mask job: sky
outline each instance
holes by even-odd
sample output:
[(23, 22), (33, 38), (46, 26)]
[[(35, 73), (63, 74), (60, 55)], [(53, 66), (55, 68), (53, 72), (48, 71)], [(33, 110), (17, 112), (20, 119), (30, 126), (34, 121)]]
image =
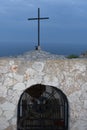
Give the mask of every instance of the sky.
[(10, 53), (14, 53), (18, 51), (20, 52), (23, 51), (27, 51), (33, 49), (37, 44), (37, 21), (29, 21), (26, 19), (30, 18), (37, 17), (37, 12), (39, 7), (40, 9), (40, 13), (41, 17), (49, 17), (49, 20), (42, 20), (41, 23), (41, 46), (43, 49), (47, 49), (48, 51), (52, 51), (56, 53), (67, 54), (67, 50), (69, 54), (70, 53), (73, 53), (74, 49), (77, 53), (87, 50), (87, 35), (86, 37), (87, 31), (87, 0), (0, 0), (0, 52), (2, 52), (2, 55)]

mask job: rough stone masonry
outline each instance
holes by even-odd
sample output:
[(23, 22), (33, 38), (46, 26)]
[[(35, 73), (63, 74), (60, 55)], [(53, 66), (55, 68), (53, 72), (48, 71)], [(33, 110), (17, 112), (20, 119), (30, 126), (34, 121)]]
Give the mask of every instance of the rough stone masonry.
[(28, 54), (23, 56), (20, 56), (16, 58), (0, 58), (0, 130), (17, 130), (17, 108), (18, 102), (22, 93), (23, 93), (25, 89), (30, 87), (32, 85), (40, 83), (41, 84), (54, 86), (58, 88), (63, 91), (66, 96), (67, 96), (69, 104), (69, 130), (87, 130), (87, 59), (67, 59), (63, 57), (57, 58), (59, 57), (54, 56), (50, 58), (48, 54), (44, 54), (43, 52), (43, 56), (38, 54), (34, 54), (32, 51), (33, 61), (31, 55)]

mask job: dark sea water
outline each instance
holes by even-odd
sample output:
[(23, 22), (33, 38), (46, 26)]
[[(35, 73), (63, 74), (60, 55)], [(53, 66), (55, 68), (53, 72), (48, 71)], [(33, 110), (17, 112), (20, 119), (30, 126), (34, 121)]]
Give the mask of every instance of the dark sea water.
[[(52, 44), (42, 44), (41, 48), (42, 50), (47, 51), (54, 54), (63, 55), (67, 55), (74, 54), (79, 55), (86, 51), (87, 51), (87, 44), (62, 44), (64, 43), (60, 44), (54, 44), (50, 43)], [(9, 56), (16, 56), (24, 53), (28, 51), (34, 50), (35, 49), (35, 45), (34, 44), (24, 43), (20, 44), (22, 43), (13, 43), (15, 44), (11, 43), (9, 44), (5, 43), (1, 43), (0, 46), (0, 57)]]

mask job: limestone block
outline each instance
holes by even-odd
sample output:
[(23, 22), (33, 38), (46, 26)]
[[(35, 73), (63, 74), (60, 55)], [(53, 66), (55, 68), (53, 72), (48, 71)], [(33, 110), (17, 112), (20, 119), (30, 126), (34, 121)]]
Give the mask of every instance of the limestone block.
[[(87, 82), (85, 83), (81, 86), (82, 92), (81, 99), (83, 100), (87, 100)], [(84, 93), (84, 94), (83, 95), (83, 93)]]
[(10, 90), (8, 90), (7, 101), (14, 102), (12, 103), (16, 105), (18, 102), (19, 97), (20, 93), (19, 95), (17, 90), (8, 89)]
[(23, 82), (24, 75), (23, 77), (23, 75), (20, 75), (16, 73), (13, 74), (13, 79), (17, 82)]
[(86, 91), (87, 93), (87, 82), (83, 84), (81, 88), (82, 88), (82, 91)]
[(74, 82), (74, 78), (73, 80), (70, 76), (70, 79), (68, 76), (67, 80), (61, 83), (62, 87), (66, 94), (67, 92), (67, 95), (71, 95), (73, 93), (77, 92), (81, 90), (80, 86), (75, 80)]
[(37, 76), (37, 73), (34, 69), (30, 68), (28, 68), (25, 73), (24, 77), (27, 81), (28, 80), (35, 77), (36, 74)]
[(4, 130), (16, 130), (16, 126), (15, 125), (11, 125)]
[(6, 75), (10, 78), (13, 78), (14, 76), (14, 74), (13, 73), (9, 73)]
[(43, 79), (42, 83), (45, 84), (53, 86), (57, 86), (58, 88), (59, 85), (58, 78), (54, 76), (52, 77), (51, 75), (48, 75), (44, 76), (44, 81)]
[(5, 74), (9, 72), (9, 70), (8, 66), (0, 66), (0, 72), (1, 74)]
[(57, 73), (57, 77), (59, 82), (61, 83), (65, 81), (65, 77), (64, 73), (63, 73), (60, 71), (55, 72)]
[(34, 65), (33, 63), (32, 68), (36, 70), (37, 72), (41, 72), (42, 71), (44, 67), (44, 63), (42, 62), (34, 62)]
[(82, 105), (83, 105), (81, 101), (80, 102), (81, 91), (77, 91), (68, 96), (69, 104), (70, 109), (69, 107), (70, 112), (69, 110), (71, 118), (74, 118), (72, 119), (77, 120), (79, 117), (79, 113), (80, 113), (82, 109)]
[(78, 120), (73, 126), (71, 129), (72, 130), (87, 130), (87, 121), (82, 120)]
[(17, 90), (20, 91), (25, 90), (25, 84), (23, 83), (17, 83), (17, 84), (13, 86), (13, 90)]
[(37, 84), (41, 84), (42, 80), (42, 76), (40, 75), (36, 75), (34, 78), (34, 79)]
[(16, 125), (17, 122), (17, 118), (15, 116), (11, 121), (12, 126), (13, 125)]
[(82, 74), (82, 72), (86, 71), (86, 65), (82, 63), (77, 62), (74, 66), (73, 65), (74, 70), (79, 70)]
[(86, 73), (85, 72), (81, 73), (79, 72), (81, 71), (76, 71), (74, 74), (73, 79), (74, 77), (75, 82), (77, 82), (81, 87), (87, 79)]
[(83, 106), (87, 111), (87, 100), (84, 100), (84, 106)]
[(15, 62), (13, 61), (15, 60), (10, 60), (9, 63), (10, 67), (12, 64), (13, 66)]
[(16, 73), (9, 73), (8, 72), (7, 77), (11, 78), (9, 79), (14, 81), (13, 82), (14, 84), (18, 82), (23, 82), (23, 75), (20, 75)]
[(81, 91), (77, 91), (73, 93), (68, 96), (69, 102), (72, 103), (80, 102), (80, 99), (79, 99), (81, 95)]
[(7, 88), (6, 87), (2, 85), (2, 87), (0, 84), (0, 97), (6, 97), (7, 95)]
[(0, 130), (2, 130), (6, 129), (9, 125), (9, 124), (5, 117), (0, 117)]
[(14, 85), (15, 82), (14, 79), (7, 77), (6, 77), (4, 81), (4, 84), (3, 85), (7, 87), (9, 87), (13, 85)]
[(2, 105), (5, 101), (6, 103), (6, 98), (4, 97), (0, 97), (0, 102)]
[(35, 79), (31, 79), (27, 81), (26, 84), (26, 88), (27, 88), (35, 84), (37, 84), (37, 81), (33, 80)]
[(79, 117), (80, 120), (84, 120), (87, 121), (87, 109), (83, 109), (82, 107), (82, 111), (81, 109)]
[(44, 82), (47, 82), (47, 84), (50, 80), (50, 76), (46, 75), (44, 78)]
[(16, 73), (18, 70), (18, 65), (12, 65), (10, 68), (13, 73)]
[(6, 101), (5, 103), (1, 104), (1, 106), (0, 107), (3, 109), (1, 110), (8, 111), (14, 111), (16, 107), (14, 104)]
[(1, 116), (3, 111), (2, 110), (0, 107), (0, 116)]
[(8, 110), (4, 111), (3, 116), (6, 117), (7, 120), (9, 120), (14, 116), (14, 112), (10, 110), (9, 112), (9, 110), (7, 111)]

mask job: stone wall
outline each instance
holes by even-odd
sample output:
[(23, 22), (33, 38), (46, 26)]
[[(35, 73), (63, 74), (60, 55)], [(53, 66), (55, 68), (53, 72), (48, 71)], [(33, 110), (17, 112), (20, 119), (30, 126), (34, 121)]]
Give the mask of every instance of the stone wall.
[(30, 87), (32, 85), (40, 83), (42, 84), (54, 86), (58, 88), (64, 92), (68, 99), (69, 105), (69, 130), (87, 130), (87, 60), (83, 59), (78, 59), (70, 60), (66, 59), (37, 61), (27, 61), (23, 59), (9, 58), (1, 58), (0, 61), (0, 130), (16, 130), (17, 118), (17, 105), (20, 98), (20, 96), (26, 88)]

